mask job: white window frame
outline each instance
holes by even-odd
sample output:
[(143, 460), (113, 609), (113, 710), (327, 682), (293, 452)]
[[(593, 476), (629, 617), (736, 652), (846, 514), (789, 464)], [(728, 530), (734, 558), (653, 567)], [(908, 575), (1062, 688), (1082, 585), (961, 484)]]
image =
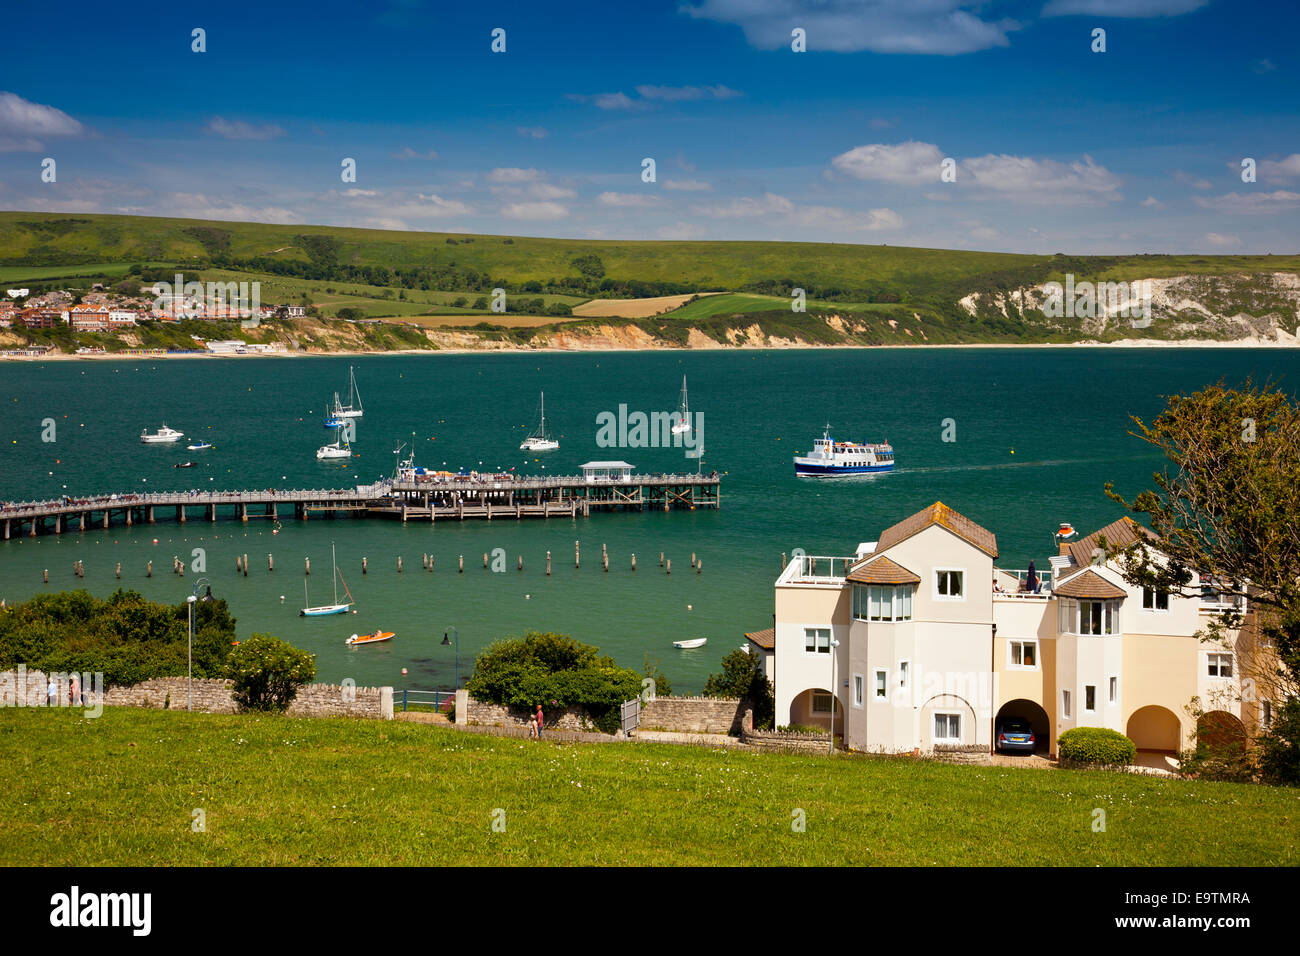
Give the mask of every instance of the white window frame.
[[(934, 567), (932, 581), (934, 599), (938, 601), (965, 602), (967, 593), (966, 580), (968, 576), (966, 567)], [(939, 575), (958, 573), (961, 577), (961, 594), (957, 596), (941, 594), (939, 588)]]
[[(962, 715), (960, 711), (932, 711), (930, 724), (932, 745), (951, 744), (960, 744), (962, 739)], [(956, 723), (957, 737), (935, 737), (935, 718), (942, 717), (955, 718)]]
[(889, 692), (889, 680), (887, 668), (875, 668), (873, 675), (873, 700), (878, 701), (887, 701)]
[(1063, 719), (1072, 719), (1072, 708), (1071, 691), (1063, 688), (1061, 700), (1061, 715)]
[(1110, 675), (1108, 678), (1108, 704), (1114, 705), (1119, 703), (1120, 683), (1118, 675)]
[[(1223, 652), (1209, 652), (1207, 656), (1207, 664), (1206, 673), (1208, 678), (1219, 680), (1229, 680), (1233, 678), (1235, 673), (1235, 662), (1231, 653)], [(1228, 673), (1222, 673), (1226, 664)]]
[[(883, 623), (910, 621), (913, 615), (914, 586), (909, 584), (893, 585), (875, 585), (854, 583), (853, 589), (851, 614), (854, 620)], [(872, 593), (874, 589), (879, 599), (877, 607), (883, 611), (886, 596), (888, 599), (889, 615), (872, 616)], [(903, 610), (905, 604), (907, 611)]]
[[(1097, 710), (1097, 685), (1093, 684), (1085, 684), (1082, 699), (1082, 709), (1085, 714), (1095, 714)], [(1089, 694), (1091, 690), (1092, 706), (1088, 704)]]
[[(815, 656), (822, 654), (829, 654), (831, 649), (831, 641), (834, 637), (832, 628), (812, 627), (804, 627), (804, 654)], [(809, 633), (813, 634), (813, 647), (809, 650), (808, 641)], [(821, 642), (822, 632), (825, 632), (826, 640), (825, 649), (822, 648)]]
[(857, 673), (852, 674), (853, 684), (853, 706), (856, 708), (863, 708), (865, 699), (865, 684), (864, 675)]
[[(1039, 654), (1041, 649), (1039, 639), (1025, 639), (1009, 640), (1007, 646), (1007, 669), (1012, 670), (1036, 671), (1040, 669), (1040, 659)], [(1023, 653), (1024, 647), (1032, 644), (1034, 661), (1034, 665), (1025, 665)], [(1021, 646), (1021, 663), (1015, 662), (1014, 646)]]

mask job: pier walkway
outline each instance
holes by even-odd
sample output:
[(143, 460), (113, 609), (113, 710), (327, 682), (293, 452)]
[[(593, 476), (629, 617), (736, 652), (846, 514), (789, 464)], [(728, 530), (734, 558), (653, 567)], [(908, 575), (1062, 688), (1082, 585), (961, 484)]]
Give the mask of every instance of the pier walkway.
[(314, 516), (334, 517), (343, 514), (432, 522), (440, 520), (585, 517), (593, 510), (670, 510), (720, 507), (720, 477), (714, 474), (652, 474), (593, 479), (587, 476), (520, 477), (476, 474), (411, 480), (390, 480), (343, 489), (273, 489), (238, 491), (184, 491), (68, 497), (44, 501), (0, 503), (0, 525), (4, 539), (120, 525), (151, 524), (169, 516), (182, 525), (194, 517), (214, 523), (220, 515), (240, 520), (293, 518), (305, 521)]

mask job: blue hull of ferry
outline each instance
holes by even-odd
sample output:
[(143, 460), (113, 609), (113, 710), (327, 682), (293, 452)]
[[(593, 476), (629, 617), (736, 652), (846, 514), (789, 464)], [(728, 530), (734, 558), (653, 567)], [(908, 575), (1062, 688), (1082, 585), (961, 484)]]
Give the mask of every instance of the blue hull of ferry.
[(831, 477), (888, 472), (893, 470), (894, 465), (892, 462), (888, 464), (872, 466), (831, 466), (796, 464), (796, 477)]

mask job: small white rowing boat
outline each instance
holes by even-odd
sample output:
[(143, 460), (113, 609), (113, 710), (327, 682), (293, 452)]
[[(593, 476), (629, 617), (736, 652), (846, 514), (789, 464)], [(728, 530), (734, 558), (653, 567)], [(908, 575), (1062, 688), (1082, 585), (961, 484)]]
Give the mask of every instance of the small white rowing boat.
[(687, 640), (675, 641), (673, 643), (674, 647), (681, 649), (688, 649), (701, 647), (706, 644), (708, 638), (696, 638)]

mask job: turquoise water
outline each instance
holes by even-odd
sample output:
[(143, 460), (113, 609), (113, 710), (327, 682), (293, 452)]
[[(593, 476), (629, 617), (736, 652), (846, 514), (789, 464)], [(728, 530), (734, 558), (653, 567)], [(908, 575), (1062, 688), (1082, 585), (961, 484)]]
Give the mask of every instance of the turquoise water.
[[(397, 443), (413, 441), (419, 465), (573, 474), (585, 460), (622, 458), (643, 471), (696, 470), (677, 448), (597, 448), (596, 416), (601, 411), (675, 409), (682, 374), (688, 375), (692, 410), (704, 414), (705, 469), (723, 474), (721, 511), (592, 515), (587, 519), (507, 520), (399, 524), (380, 520), (282, 520), (278, 534), (268, 520), (171, 523), (0, 542), (0, 596), (12, 602), (46, 591), (80, 586), (106, 596), (120, 583), (159, 600), (182, 601), (200, 574), (172, 575), (170, 558), (204, 548), (213, 593), (229, 601), (241, 634), (268, 631), (316, 653), (321, 679), (422, 688), (452, 686), (454, 651), (440, 646), (445, 630), (459, 628), (462, 674), (491, 640), (533, 628), (567, 632), (639, 670), (647, 655), (658, 660), (679, 691), (698, 691), (721, 657), (743, 642), (743, 632), (771, 625), (772, 588), (783, 552), (845, 555), (892, 523), (939, 499), (997, 533), (1004, 568), (1046, 563), (1059, 521), (1090, 532), (1120, 514), (1101, 491), (1108, 479), (1131, 496), (1161, 461), (1128, 432), (1130, 415), (1154, 416), (1165, 395), (1250, 376), (1295, 384), (1300, 354), (1286, 350), (1150, 349), (969, 349), (391, 356), (328, 358), (50, 362), (0, 364), (0, 393), (8, 412), (0, 426), (0, 500), (176, 488), (344, 487), (391, 473)], [(794, 479), (791, 456), (806, 449), (829, 420), (837, 436), (894, 444), (899, 467), (893, 474), (832, 481)], [(333, 435), (320, 425), (323, 408), (335, 389), (346, 393), (349, 363), (354, 365), (365, 408), (350, 464), (320, 463), (313, 453)], [(304, 557), (311, 556), (311, 603), (331, 601), (330, 542), (359, 609), (355, 616), (302, 619)], [(561, 450), (528, 458), (517, 445), (535, 427), (539, 390)], [(187, 434), (176, 446), (144, 446), (137, 436), (165, 421)], [(387, 645), (345, 648), (346, 636), (381, 627), (398, 635)], [(506, 553), (506, 572), (483, 571), (481, 555), (499, 548)], [(671, 641), (707, 636), (702, 649), (677, 652)], [(213, 442), (213, 450), (189, 453), (184, 445), (197, 436)], [(249, 576), (236, 574), (235, 558), (250, 555)], [(42, 442), (44, 420), (55, 421), (55, 442)], [(610, 572), (600, 570), (601, 543), (609, 546)], [(956, 441), (944, 442), (944, 419), (953, 419)], [(670, 577), (657, 564), (661, 550), (673, 561)], [(689, 570), (692, 551), (704, 561), (701, 575)], [(574, 540), (581, 540), (582, 566), (573, 567)], [(84, 581), (71, 573), (78, 558), (86, 563)], [(421, 569), (425, 553), (435, 556), (434, 573)], [(548, 548), (554, 573), (544, 576)]]

